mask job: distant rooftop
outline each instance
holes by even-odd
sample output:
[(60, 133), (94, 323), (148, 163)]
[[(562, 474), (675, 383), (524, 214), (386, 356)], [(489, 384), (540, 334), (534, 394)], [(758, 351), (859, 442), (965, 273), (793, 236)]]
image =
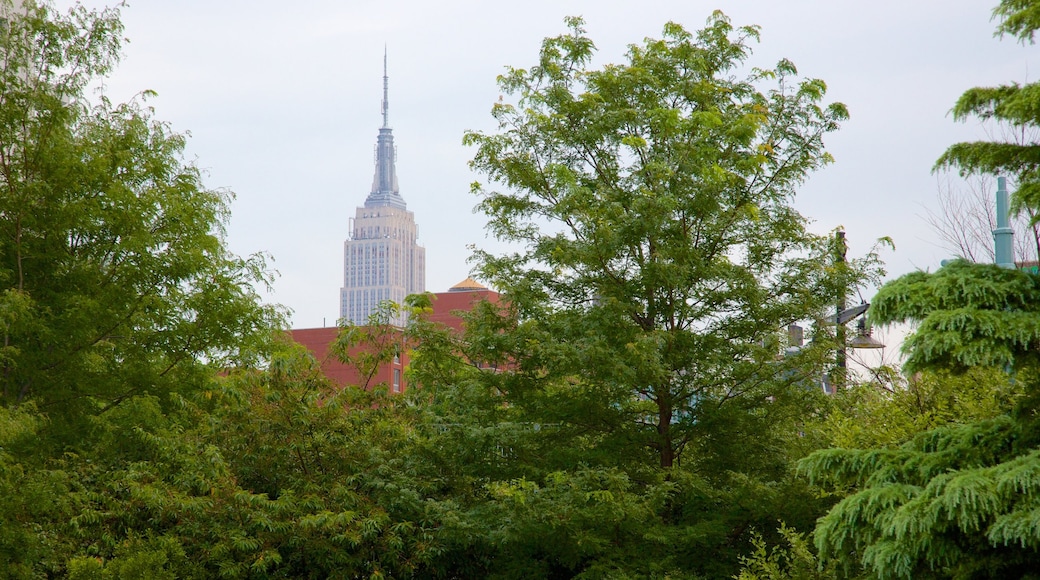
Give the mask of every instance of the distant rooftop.
[(450, 288), (448, 292), (462, 292), (475, 291), (488, 290), (488, 288), (468, 276), (466, 279)]

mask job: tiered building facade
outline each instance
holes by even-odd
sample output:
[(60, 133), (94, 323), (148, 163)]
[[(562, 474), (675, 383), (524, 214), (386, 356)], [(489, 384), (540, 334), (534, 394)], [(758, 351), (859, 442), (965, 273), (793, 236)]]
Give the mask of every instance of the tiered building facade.
[[(388, 122), (388, 79), (384, 54), (383, 100), (382, 105), (383, 124), (376, 139), (375, 172), (372, 188), (363, 206), (357, 208), (355, 217), (350, 220), (350, 238), (344, 242), (344, 276), (340, 296), (340, 317), (342, 321), (360, 325), (368, 324), (371, 316), (382, 302), (389, 300), (401, 305), (408, 294), (425, 292), (425, 249), (418, 244), (417, 229), (413, 212), (409, 211), (399, 191), (396, 173), (396, 151), (392, 131)], [(407, 318), (402, 312), (388, 320), (394, 326), (404, 326)]]

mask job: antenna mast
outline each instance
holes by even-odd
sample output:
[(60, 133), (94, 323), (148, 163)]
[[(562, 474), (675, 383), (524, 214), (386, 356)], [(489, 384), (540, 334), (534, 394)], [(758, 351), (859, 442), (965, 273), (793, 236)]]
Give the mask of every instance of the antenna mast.
[(382, 113), (383, 117), (383, 127), (389, 127), (388, 122), (388, 87), (387, 64), (387, 53), (386, 46), (384, 46), (384, 65), (383, 88)]

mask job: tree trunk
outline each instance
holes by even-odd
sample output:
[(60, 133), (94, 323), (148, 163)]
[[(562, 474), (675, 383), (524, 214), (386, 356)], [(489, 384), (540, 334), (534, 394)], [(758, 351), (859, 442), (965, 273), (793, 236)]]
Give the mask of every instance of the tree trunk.
[(674, 462), (675, 450), (673, 444), (671, 429), (672, 414), (673, 410), (670, 402), (663, 398), (658, 398), (658, 415), (659, 421), (657, 426), (658, 432), (658, 448), (660, 456), (660, 466), (663, 468), (671, 468)]

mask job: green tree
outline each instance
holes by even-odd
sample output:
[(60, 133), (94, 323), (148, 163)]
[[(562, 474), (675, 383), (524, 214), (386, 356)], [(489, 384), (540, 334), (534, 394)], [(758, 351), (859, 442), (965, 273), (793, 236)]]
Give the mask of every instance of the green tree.
[(921, 433), (896, 449), (831, 449), (814, 453), (801, 463), (814, 482), (851, 492), (820, 520), (816, 530), (816, 543), (823, 561), (852, 572), (861, 568), (879, 578), (987, 578), (1032, 577), (1040, 563), (1037, 558), (1040, 535), (1036, 520), (1038, 481), (1035, 475), (1040, 464), (1036, 421), (1014, 414), (1003, 414), (993, 419), (967, 424), (954, 424)]
[(752, 541), (754, 552), (749, 556), (741, 558), (742, 568), (739, 575), (735, 576), (735, 580), (829, 580), (839, 577), (833, 569), (821, 569), (816, 555), (811, 548), (811, 543), (801, 534), (781, 523), (779, 531), (784, 543), (771, 549), (758, 534)]
[[(832, 449), (816, 452), (800, 463), (812, 482), (833, 488), (846, 496), (818, 524), (815, 540), (823, 561), (840, 565), (848, 572), (861, 568), (881, 578), (956, 577), (1018, 578), (1037, 569), (1040, 531), (1035, 524), (1040, 482), (1032, 475), (1040, 469), (1036, 419), (1039, 363), (1036, 330), (1040, 322), (1033, 297), (1040, 286), (1040, 277), (1018, 271), (957, 261), (934, 273), (911, 273), (885, 285), (872, 301), (872, 316), (880, 323), (911, 322), (918, 328), (906, 341), (908, 369), (948, 383), (930, 390), (930, 394), (957, 396), (958, 402), (925, 405), (928, 410), (941, 411), (947, 406), (969, 412), (955, 418), (899, 412), (921, 392), (901, 392), (884, 406), (891, 411), (884, 417), (893, 439), (882, 443), (907, 442), (878, 449)], [(940, 427), (914, 433), (913, 427), (927, 428), (938, 423)], [(847, 443), (865, 444), (862, 435)]]
[(205, 188), (199, 169), (183, 160), (185, 138), (155, 118), (142, 97), (124, 105), (88, 96), (117, 62), (123, 33), (117, 10), (91, 11), (79, 6), (59, 15), (49, 3), (0, 1), (0, 247), (0, 491), (0, 567), (8, 577), (108, 576), (190, 577), (197, 564), (184, 555), (192, 546), (169, 532), (173, 522), (196, 526), (208, 509), (218, 513), (237, 488), (219, 453), (204, 445), (196, 424), (177, 421), (177, 407), (212, 384), (218, 371), (256, 364), (279, 318), (277, 310), (262, 304), (254, 288), (270, 279), (261, 256), (242, 259), (228, 252), (223, 237), (230, 193)]
[(0, 399), (6, 406), (32, 400), (53, 419), (102, 412), (133, 396), (164, 393), (197, 385), (216, 367), (248, 363), (253, 338), (267, 334), (276, 318), (274, 310), (261, 304), (253, 286), (269, 281), (262, 257), (240, 258), (228, 252), (223, 237), (230, 193), (204, 187), (199, 169), (183, 160), (184, 137), (156, 119), (140, 99), (117, 106), (104, 98), (88, 100), (88, 87), (106, 75), (118, 59), (122, 30), (116, 9), (95, 13), (78, 5), (63, 17), (48, 5), (27, 1), (19, 12), (6, 0), (2, 4), (10, 16), (0, 40), (0, 315)]
[(457, 532), (456, 497), (463, 496), (459, 486), (445, 487), (445, 475), (426, 463), (416, 400), (388, 395), (385, 388), (368, 391), (352, 386), (338, 392), (321, 372), (318, 362), (298, 344), (277, 346), (266, 369), (238, 369), (187, 396), (170, 395), (165, 403), (154, 396), (138, 396), (91, 420), (90, 448), (41, 462), (26, 455), (41, 424), (38, 415), (28, 410), (0, 409), (0, 525), (0, 564), (6, 577), (141, 578), (432, 577), (447, 568), (449, 538), (464, 538), (467, 548), (476, 543), (471, 535)]
[[(818, 409), (813, 383), (829, 350), (824, 335), (796, 358), (781, 358), (780, 328), (830, 312), (839, 290), (854, 285), (878, 265), (872, 256), (836, 267), (831, 239), (808, 233), (805, 219), (790, 205), (797, 186), (829, 160), (822, 139), (847, 116), (842, 104), (824, 104), (824, 82), (800, 78), (787, 60), (768, 70), (744, 68), (757, 27), (736, 28), (718, 12), (696, 33), (668, 23), (661, 39), (630, 46), (625, 63), (589, 68), (595, 48), (578, 19), (569, 19), (570, 34), (544, 40), (538, 63), (529, 69), (510, 68), (499, 80), (503, 92), (517, 100), (494, 105), (498, 133), (468, 132), (464, 141), (477, 149), (472, 164), (490, 183), (473, 185), (492, 234), (520, 249), (503, 255), (476, 252), (476, 271), (505, 293), (511, 313), (482, 308), (469, 320), (462, 361), (482, 361), (505, 372), (466, 369), (447, 381), (455, 391), (433, 396), (473, 402), (484, 410), (450, 420), (446, 429), (475, 442), (484, 459), (463, 468), (469, 476), (491, 482), (483, 511), (504, 575), (517, 577), (521, 561), (536, 562), (544, 575), (667, 574), (731, 575), (754, 526), (771, 531), (778, 516), (803, 527), (819, 513), (817, 499), (790, 475), (790, 465), (813, 443), (799, 434)], [(642, 523), (635, 530), (618, 519)]]
[(821, 140), (847, 116), (842, 104), (820, 105), (826, 86), (820, 80), (796, 80), (794, 65), (782, 60), (774, 70), (752, 70), (745, 79), (735, 76), (758, 35), (757, 27), (734, 28), (724, 16), (715, 13), (704, 30), (692, 34), (675, 24), (666, 25), (663, 39), (630, 47), (627, 64), (587, 70), (594, 48), (577, 19), (570, 20), (571, 34), (545, 40), (539, 63), (529, 70), (512, 69), (499, 79), (504, 92), (520, 96), (517, 105), (498, 103), (492, 111), (502, 131), (496, 134), (468, 133), (465, 142), (478, 148), (472, 166), (506, 189), (497, 191), (474, 185), (493, 234), (524, 249), (504, 256), (476, 253), (477, 270), (506, 293), (530, 332), (543, 335), (516, 358), (519, 370), (582, 377), (593, 394), (577, 384), (571, 395), (583, 404), (595, 405), (612, 430), (641, 443), (661, 467), (672, 467), (694, 440), (704, 411), (729, 402), (763, 395), (762, 384), (776, 374), (776, 330), (821, 312), (839, 287), (826, 250), (828, 240), (807, 233), (805, 219), (789, 205), (795, 189), (811, 171), (830, 161)]
[(1040, 309), (1036, 306), (1040, 295), (1040, 284), (1035, 276), (989, 264), (972, 264), (962, 259), (948, 264), (935, 273), (913, 272), (886, 284), (872, 302), (871, 315), (878, 323), (913, 322), (921, 324), (903, 343), (908, 356), (904, 367), (911, 372), (930, 368), (960, 370), (981, 366), (1028, 367), (1040, 363), (1038, 352), (1040, 345)]

